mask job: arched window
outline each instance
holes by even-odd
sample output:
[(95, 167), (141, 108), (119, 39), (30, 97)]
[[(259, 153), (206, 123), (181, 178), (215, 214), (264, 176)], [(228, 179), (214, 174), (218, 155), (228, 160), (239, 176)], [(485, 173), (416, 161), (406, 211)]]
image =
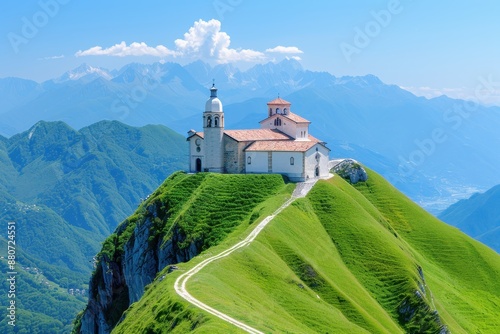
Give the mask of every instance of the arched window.
[(272, 116), (272, 108), (269, 108), (269, 116)]
[(247, 164), (250, 165), (251, 165), (251, 157), (249, 157), (251, 156), (247, 157)]
[(280, 114), (281, 110), (280, 112), (280, 108), (276, 108), (276, 113), (279, 114)]
[(214, 120), (214, 127), (218, 127), (219, 125), (219, 117), (215, 117)]
[(287, 116), (287, 108), (284, 108), (283, 112), (285, 116), (286, 114)]
[(280, 118), (276, 118), (275, 123), (276, 126), (281, 126), (282, 122), (281, 124), (281, 119)]
[(316, 153), (315, 157), (316, 161), (319, 161), (321, 156), (320, 155), (319, 153)]
[(208, 116), (207, 119), (207, 127), (211, 127), (212, 125), (212, 120), (211, 116)]
[(294, 157), (291, 157), (290, 160), (290, 165), (294, 165)]

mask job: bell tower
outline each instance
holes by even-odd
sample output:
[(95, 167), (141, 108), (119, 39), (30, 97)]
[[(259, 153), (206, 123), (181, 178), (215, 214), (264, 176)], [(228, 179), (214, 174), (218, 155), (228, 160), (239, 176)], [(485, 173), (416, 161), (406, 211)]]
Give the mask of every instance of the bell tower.
[(205, 170), (212, 172), (223, 172), (223, 145), (224, 123), (224, 115), (222, 103), (217, 96), (217, 89), (214, 83), (210, 90), (210, 96), (205, 105), (205, 110), (203, 114), (203, 124), (205, 148)]

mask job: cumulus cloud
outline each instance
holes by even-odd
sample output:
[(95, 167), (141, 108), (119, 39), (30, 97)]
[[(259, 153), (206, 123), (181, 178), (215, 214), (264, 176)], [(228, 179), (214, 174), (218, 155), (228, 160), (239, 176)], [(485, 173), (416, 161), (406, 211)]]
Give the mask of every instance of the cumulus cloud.
[(184, 39), (179, 39), (175, 40), (176, 49), (181, 55), (193, 58), (210, 59), (214, 59), (220, 63), (224, 63), (242, 61), (248, 62), (261, 61), (265, 59), (264, 53), (249, 49), (234, 49), (230, 48), (230, 36), (225, 32), (221, 32), (221, 22), (217, 20), (213, 19), (207, 22), (202, 20), (195, 22), (188, 32), (184, 34)]
[(100, 46), (96, 46), (83, 51), (79, 51), (74, 54), (78, 57), (83, 56), (96, 56), (100, 55), (125, 57), (126, 56), (143, 56), (147, 55), (159, 57), (171, 56), (175, 56), (176, 52), (169, 49), (162, 45), (159, 45), (155, 47), (149, 47), (145, 42), (137, 43), (139, 42), (134, 42), (128, 45), (123, 41), (120, 43), (104, 49)]
[(298, 47), (292, 46), (287, 47), (283, 46), (275, 46), (277, 47), (267, 49), (266, 52), (273, 53), (293, 54), (302, 54), (303, 52)]
[[(170, 49), (162, 45), (152, 47), (143, 42), (134, 42), (128, 45), (124, 42), (119, 43), (107, 48), (99, 46), (95, 46), (83, 51), (81, 50), (75, 53), (76, 57), (87, 56), (153, 56), (162, 58), (165, 57), (182, 57), (193, 60), (199, 59), (207, 61), (211, 60), (220, 63), (249, 62), (264, 62), (269, 60), (265, 53), (299, 54), (303, 52), (296, 47), (290, 47), (278, 46), (272, 49), (268, 49), (264, 52), (250, 49), (234, 48), (230, 47), (231, 41), (230, 36), (225, 32), (221, 31), (221, 22), (214, 19), (207, 21), (199, 19), (181, 38), (174, 41), (175, 48)], [(291, 58), (300, 60), (299, 56)]]

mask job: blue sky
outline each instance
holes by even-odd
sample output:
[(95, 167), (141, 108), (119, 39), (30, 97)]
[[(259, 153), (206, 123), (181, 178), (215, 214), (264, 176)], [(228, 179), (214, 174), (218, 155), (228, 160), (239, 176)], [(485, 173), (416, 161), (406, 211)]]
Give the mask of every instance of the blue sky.
[(420, 95), (431, 96), (446, 94), (452, 97), (474, 98), (476, 87), (486, 80), (492, 88), (483, 102), (500, 104), (500, 44), (497, 37), (500, 32), (500, 1), (420, 1), (400, 0), (372, 1), (286, 1), (242, 0), (140, 1), (51, 0), (29, 1), (3, 0), (0, 5), (0, 77), (14, 76), (41, 81), (58, 76), (82, 63), (111, 69), (120, 67), (130, 62), (174, 61), (183, 64), (199, 59), (215, 64), (227, 62), (245, 68), (260, 62), (274, 61), (289, 57), (298, 58), (306, 69), (329, 72), (336, 76), (374, 74), (387, 83), (402, 86)]

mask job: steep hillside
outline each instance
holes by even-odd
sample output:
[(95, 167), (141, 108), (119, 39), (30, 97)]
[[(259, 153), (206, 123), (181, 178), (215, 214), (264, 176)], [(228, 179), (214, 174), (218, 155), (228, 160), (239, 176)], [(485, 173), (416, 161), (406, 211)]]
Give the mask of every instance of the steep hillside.
[[(500, 257), (488, 248), (430, 215), (400, 193), (377, 174), (370, 171), (368, 181), (352, 186), (337, 176), (327, 181), (319, 181), (306, 198), (297, 200), (274, 219), (253, 243), (207, 266), (188, 282), (187, 288), (192, 295), (212, 307), (266, 333), (292, 332), (297, 333), (338, 332), (373, 333), (424, 332), (495, 333), (500, 323), (500, 281)], [(267, 199), (255, 209), (249, 206), (244, 214), (238, 217), (231, 214), (238, 205), (226, 207), (222, 217), (213, 216), (209, 225), (202, 219), (208, 212), (198, 212), (197, 199), (201, 187), (188, 188), (191, 197), (176, 196), (168, 185), (181, 176), (185, 184), (204, 177), (201, 188), (216, 199), (222, 192), (228, 204), (226, 191), (205, 182), (213, 178), (223, 184), (236, 176), (203, 174), (190, 176), (178, 175), (168, 181), (154, 196), (174, 205), (183, 197), (182, 209), (174, 209), (148, 202), (105, 243), (101, 255), (100, 270), (92, 278), (94, 298), (88, 306), (79, 328), (84, 334), (99, 329), (109, 330), (115, 320), (122, 318), (114, 333), (144, 332), (205, 333), (236, 333), (240, 330), (192, 306), (176, 295), (172, 285), (178, 276), (210, 254), (214, 255), (231, 246), (248, 234), (256, 222), (273, 212), (284, 201), (289, 190), (281, 186), (281, 196)], [(142, 245), (144, 254), (149, 253), (149, 257), (142, 257), (142, 267), (153, 261), (159, 274), (148, 276), (144, 283), (152, 281), (141, 298), (122, 315), (120, 311), (110, 317), (103, 311), (101, 321), (88, 321), (94, 305), (109, 305), (102, 310), (124, 310), (125, 300), (136, 301), (129, 293), (122, 293), (127, 285), (142, 278), (128, 251), (133, 243), (147, 238), (151, 241)], [(199, 242), (205, 247), (196, 247), (196, 238), (176, 238), (174, 231), (188, 225), (191, 231), (208, 231), (204, 239), (210, 240), (211, 226), (219, 226), (228, 215), (242, 222), (232, 232), (212, 243)], [(162, 245), (171, 249), (195, 247), (190, 256), (167, 256), (152, 236), (166, 227), (173, 228)], [(188, 261), (175, 270), (167, 264)], [(111, 289), (119, 279), (123, 290)], [(122, 300), (121, 308), (115, 308), (112, 302)], [(233, 202), (238, 200), (239, 190), (235, 188)], [(214, 201), (202, 206), (210, 211)], [(150, 222), (157, 219), (160, 229)]]
[(500, 184), (483, 193), (475, 194), (468, 199), (459, 201), (451, 206), (439, 215), (439, 218), (449, 224), (457, 227), (465, 233), (486, 244), (495, 250), (500, 254)]

